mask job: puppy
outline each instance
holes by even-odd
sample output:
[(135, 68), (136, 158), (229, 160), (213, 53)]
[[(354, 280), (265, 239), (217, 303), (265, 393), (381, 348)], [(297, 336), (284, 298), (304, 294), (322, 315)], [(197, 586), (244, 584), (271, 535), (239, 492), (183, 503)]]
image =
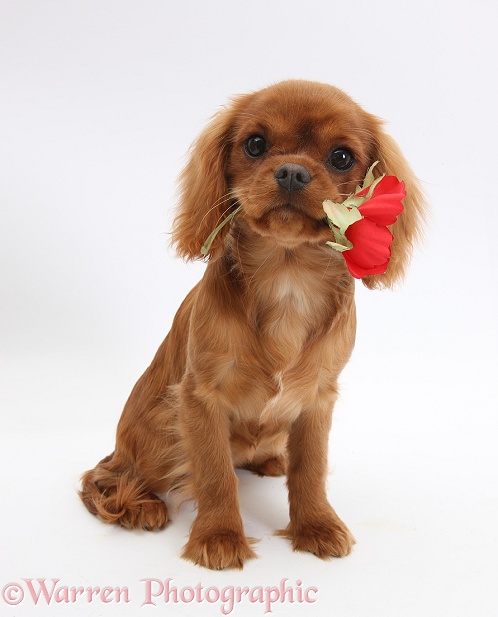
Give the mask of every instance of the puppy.
[(368, 288), (389, 287), (403, 276), (423, 213), (424, 202), (416, 179), (394, 141), (383, 132), (382, 123), (333, 86), (303, 81), (286, 81), (252, 94), (237, 97), (211, 121), (195, 143), (181, 178), (181, 197), (173, 229), (173, 241), (179, 255), (188, 260), (201, 258), (201, 247), (220, 221), (240, 205), (242, 209), (219, 233), (212, 244), (204, 277), (186, 297), (164, 342), (129, 397), (119, 422), (115, 451), (83, 476), (81, 497), (88, 510), (106, 522), (130, 528), (161, 529), (168, 521), (168, 508), (157, 495), (176, 490), (197, 502), (198, 513), (181, 556), (210, 569), (238, 568), (255, 555), (241, 522), (235, 467), (247, 469), (263, 476), (287, 475), (290, 522), (279, 534), (289, 539), (295, 550), (310, 552), (322, 558), (348, 555), (355, 541), (326, 498), (328, 439), (339, 374), (349, 359), (355, 340), (354, 282), (341, 255), (324, 244), (333, 238), (321, 204), (326, 198), (339, 203), (361, 183), (369, 166), (379, 160), (375, 173), (393, 175), (406, 183), (405, 209), (391, 229), (394, 237), (388, 271), (363, 279)]

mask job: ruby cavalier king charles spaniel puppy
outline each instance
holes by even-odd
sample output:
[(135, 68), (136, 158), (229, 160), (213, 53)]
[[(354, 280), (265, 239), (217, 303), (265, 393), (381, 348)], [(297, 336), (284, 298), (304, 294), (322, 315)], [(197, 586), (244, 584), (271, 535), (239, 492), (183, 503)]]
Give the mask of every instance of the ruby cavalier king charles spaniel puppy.
[(391, 287), (404, 273), (422, 219), (424, 200), (417, 180), (395, 142), (384, 131), (381, 122), (332, 85), (304, 81), (285, 81), (257, 92), (236, 97), (214, 117), (195, 142), (181, 178), (181, 194), (172, 235), (178, 255), (188, 260), (201, 259), (201, 248), (216, 226), (238, 207), (240, 211), (217, 234), (210, 247), (205, 275), (183, 301), (169, 332), (150, 365), (131, 392), (118, 425), (115, 451), (83, 475), (81, 497), (88, 510), (106, 522), (150, 531), (162, 528), (169, 520), (168, 508), (159, 496), (174, 491), (197, 503), (197, 514), (181, 556), (210, 569), (239, 568), (254, 555), (253, 542), (246, 537), (239, 507), (237, 467), (270, 476), (287, 475), (289, 524), (277, 533), (290, 541), (295, 551), (308, 551), (321, 558), (347, 556), (355, 540), (326, 498), (327, 453), (333, 406), (338, 394), (338, 377), (351, 355), (355, 338), (354, 281), (341, 254), (325, 244), (334, 239), (322, 205), (325, 199), (341, 202), (354, 191), (376, 160), (376, 173), (396, 176), (405, 183), (404, 210), (389, 228), (394, 237), (387, 271), (362, 279), (367, 288)]

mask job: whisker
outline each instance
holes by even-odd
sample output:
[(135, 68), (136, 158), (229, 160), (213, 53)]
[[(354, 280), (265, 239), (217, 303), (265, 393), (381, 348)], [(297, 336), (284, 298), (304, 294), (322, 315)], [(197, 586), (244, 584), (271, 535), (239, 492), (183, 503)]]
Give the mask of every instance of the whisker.
[[(227, 193), (218, 199), (214, 204), (204, 215), (201, 220), (201, 224), (208, 215), (214, 210), (225, 203), (232, 200), (233, 198), (230, 191), (230, 193)], [(218, 219), (220, 221), (224, 214), (231, 208), (233, 204), (230, 204), (226, 210), (222, 213)]]

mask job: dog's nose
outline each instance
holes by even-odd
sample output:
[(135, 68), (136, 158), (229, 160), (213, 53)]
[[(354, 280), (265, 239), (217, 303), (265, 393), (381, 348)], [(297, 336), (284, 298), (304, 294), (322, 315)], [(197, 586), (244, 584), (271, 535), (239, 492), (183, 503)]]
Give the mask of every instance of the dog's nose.
[(311, 177), (307, 169), (302, 165), (290, 163), (286, 163), (277, 168), (274, 175), (279, 185), (290, 192), (302, 190), (311, 181)]

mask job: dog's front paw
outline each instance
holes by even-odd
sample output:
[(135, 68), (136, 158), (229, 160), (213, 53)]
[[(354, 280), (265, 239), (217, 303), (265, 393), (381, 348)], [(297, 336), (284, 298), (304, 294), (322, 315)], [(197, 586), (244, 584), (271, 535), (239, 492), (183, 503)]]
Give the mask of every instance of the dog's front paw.
[(225, 529), (220, 529), (205, 533), (197, 533), (193, 531), (188, 542), (185, 546), (182, 553), (182, 557), (198, 565), (215, 570), (230, 568), (242, 569), (246, 560), (257, 557), (255, 553), (251, 548), (248, 540), (243, 533)]
[(290, 540), (295, 551), (303, 551), (310, 552), (323, 559), (327, 559), (331, 557), (342, 557), (348, 555), (351, 551), (355, 541), (345, 524), (335, 514), (328, 514), (319, 518), (306, 521), (300, 521), (299, 524), (291, 522), (285, 530), (278, 531), (277, 535), (284, 537)]

